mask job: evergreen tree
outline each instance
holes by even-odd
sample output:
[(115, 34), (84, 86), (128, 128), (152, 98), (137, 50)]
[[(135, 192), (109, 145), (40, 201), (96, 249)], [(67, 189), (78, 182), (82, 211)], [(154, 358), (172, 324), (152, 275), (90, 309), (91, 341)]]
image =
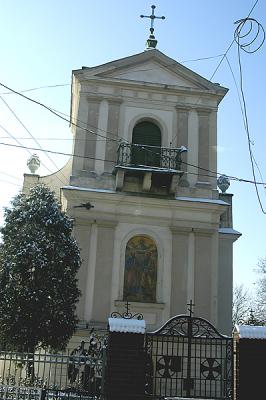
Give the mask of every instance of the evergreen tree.
[(38, 185), (31, 190), (28, 197), (21, 193), (12, 200), (11, 207), (5, 210), (5, 225), (0, 229), (3, 241), (0, 248), (0, 344), (5, 347), (21, 351), (34, 351), (38, 346), (48, 348), (53, 351), (64, 349), (73, 333), (77, 322), (75, 314), (76, 304), (80, 295), (76, 275), (81, 263), (79, 249), (76, 242), (71, 235), (73, 224), (71, 219), (62, 212), (53, 192), (43, 185)]

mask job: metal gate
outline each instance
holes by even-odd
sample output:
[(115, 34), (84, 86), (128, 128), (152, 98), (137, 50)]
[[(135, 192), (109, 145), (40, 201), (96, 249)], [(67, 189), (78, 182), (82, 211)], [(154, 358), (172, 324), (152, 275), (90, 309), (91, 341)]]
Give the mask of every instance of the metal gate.
[(146, 394), (154, 398), (183, 397), (187, 398), (228, 399), (232, 399), (232, 338), (222, 335), (206, 320), (186, 315), (181, 315), (171, 319), (162, 327), (156, 331), (146, 334)]

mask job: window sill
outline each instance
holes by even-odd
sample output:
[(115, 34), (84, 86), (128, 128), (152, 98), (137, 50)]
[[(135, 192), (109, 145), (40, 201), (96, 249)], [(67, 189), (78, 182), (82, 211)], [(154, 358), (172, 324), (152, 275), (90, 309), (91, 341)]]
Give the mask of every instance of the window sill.
[[(129, 301), (129, 309), (134, 309), (146, 311), (147, 310), (148, 311), (163, 310), (165, 307), (165, 303), (145, 303)], [(115, 300), (115, 306), (120, 308), (125, 308), (125, 306), (126, 302), (124, 301), (119, 300)]]

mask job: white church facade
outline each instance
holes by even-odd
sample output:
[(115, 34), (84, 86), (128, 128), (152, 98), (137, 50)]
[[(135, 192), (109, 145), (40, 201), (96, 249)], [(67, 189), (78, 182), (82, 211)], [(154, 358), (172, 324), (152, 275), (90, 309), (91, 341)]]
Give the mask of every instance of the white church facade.
[(90, 324), (104, 325), (112, 311), (123, 312), (125, 301), (129, 300), (131, 312), (142, 313), (150, 330), (160, 326), (174, 315), (187, 313), (187, 305), (192, 299), (196, 316), (208, 319), (219, 331), (229, 334), (231, 330), (233, 243), (240, 235), (232, 226), (232, 195), (218, 192), (216, 175), (217, 167), (217, 115), (219, 103), (227, 93), (226, 89), (201, 77), (156, 49), (148, 51), (91, 68), (84, 67), (73, 72), (72, 81), (71, 114), (73, 141), (73, 156), (64, 168), (52, 175), (44, 177), (34, 174), (25, 174), (24, 183), (25, 189), (37, 183), (45, 183), (57, 193), (64, 210), (75, 219), (74, 234), (79, 244), (83, 261), (79, 274), (79, 283), (82, 294), (77, 310), (79, 319)]

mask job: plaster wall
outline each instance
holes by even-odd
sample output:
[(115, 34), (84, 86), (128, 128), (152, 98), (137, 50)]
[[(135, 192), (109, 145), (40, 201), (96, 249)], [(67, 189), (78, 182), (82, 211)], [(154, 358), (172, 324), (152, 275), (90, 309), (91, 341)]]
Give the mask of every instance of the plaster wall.
[(219, 247), (219, 259), (218, 282), (218, 328), (223, 334), (231, 335), (232, 331), (232, 309), (233, 287), (233, 242), (235, 239), (231, 235), (225, 234), (220, 234)]
[(97, 247), (96, 270), (94, 284), (93, 305), (91, 319), (93, 321), (107, 321), (108, 316), (109, 317), (112, 310), (112, 303), (110, 302), (111, 292), (111, 287), (113, 263), (114, 238), (115, 230), (115, 225), (101, 224), (98, 227), (98, 235), (99, 239), (97, 242)]
[(212, 276), (213, 272), (212, 259), (212, 253), (213, 249), (212, 236), (209, 234), (197, 233), (195, 237), (195, 255), (196, 253), (195, 261), (195, 296), (194, 300), (195, 304), (195, 315), (205, 318), (215, 325), (215, 322), (212, 313), (212, 304), (213, 300), (212, 295)]
[(81, 296), (77, 306), (77, 315), (80, 320), (84, 320), (84, 313), (86, 297), (87, 286), (88, 280), (88, 268), (89, 270), (88, 259), (89, 247), (88, 245), (90, 241), (91, 227), (90, 225), (80, 223), (80, 222), (75, 224), (73, 231), (73, 235), (74, 235), (78, 243), (79, 247), (81, 251), (81, 255), (82, 263), (77, 275), (78, 280), (79, 288), (81, 292)]
[(168, 147), (172, 139), (173, 125), (173, 110), (166, 110), (159, 107), (155, 108), (145, 103), (136, 102), (136, 103), (129, 102), (124, 104), (124, 113), (123, 130), (124, 128), (123, 136), (125, 140), (131, 143), (132, 141), (132, 134), (134, 126), (141, 120), (148, 119), (157, 122), (161, 130), (162, 138), (162, 146)]
[(188, 269), (189, 257), (188, 253), (189, 251), (189, 232), (181, 229), (173, 228), (172, 231), (172, 239), (173, 243), (172, 250), (172, 264), (171, 287), (171, 304), (170, 313), (172, 317), (179, 314), (185, 314), (187, 310)]

